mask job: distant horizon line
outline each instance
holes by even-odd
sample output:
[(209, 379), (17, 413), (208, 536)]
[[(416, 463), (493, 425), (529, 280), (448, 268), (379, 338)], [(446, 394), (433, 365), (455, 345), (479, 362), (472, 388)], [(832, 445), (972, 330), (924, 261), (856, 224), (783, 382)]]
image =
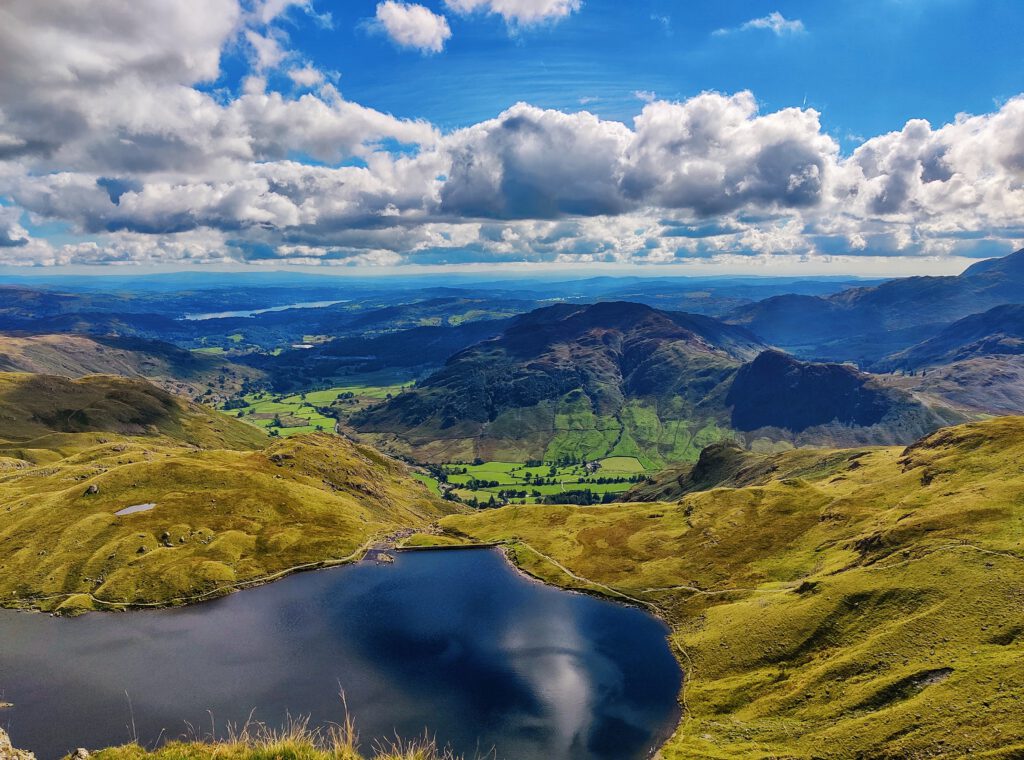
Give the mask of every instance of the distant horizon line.
[(404, 277), (487, 276), (530, 279), (556, 276), (577, 279), (605, 276), (653, 279), (671, 277), (699, 279), (705, 278), (837, 278), (870, 279), (916, 276), (956, 276), (973, 264), (986, 259), (961, 256), (900, 257), (882, 256), (824, 256), (812, 257), (777, 255), (730, 257), (729, 261), (702, 260), (674, 263), (546, 262), (489, 262), (450, 264), (405, 264), (394, 266), (377, 266), (333, 264), (313, 265), (284, 263), (278, 260), (265, 263), (233, 262), (175, 264), (109, 263), (90, 265), (0, 266), (0, 281), (60, 279), (66, 277), (141, 277), (167, 275), (206, 275), (299, 274), (345, 279), (383, 279)]

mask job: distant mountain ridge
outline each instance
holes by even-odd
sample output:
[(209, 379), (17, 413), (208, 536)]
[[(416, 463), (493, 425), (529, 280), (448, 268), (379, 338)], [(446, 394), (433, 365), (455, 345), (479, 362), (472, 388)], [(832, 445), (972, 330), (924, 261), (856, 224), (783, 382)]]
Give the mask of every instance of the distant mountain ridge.
[(372, 372), (383, 370), (419, 371), (425, 368), (438, 368), (453, 354), (481, 341), (498, 336), (510, 323), (510, 319), (468, 321), (454, 326), (444, 325), (422, 326), (363, 337), (338, 337), (324, 344), (308, 348), (285, 351), (278, 355), (255, 354), (238, 360), (266, 372), (276, 390), (299, 389), (323, 384), (336, 377), (340, 381), (353, 372)]
[(966, 317), (944, 328), (936, 335), (906, 350), (893, 355), (883, 363), (887, 366), (903, 369), (914, 369), (951, 363), (986, 356), (1003, 356), (1024, 354), (1024, 304), (1008, 304)]
[(189, 398), (202, 396), (211, 401), (226, 398), (238, 392), (246, 381), (256, 381), (262, 378), (261, 371), (230, 362), (223, 357), (200, 354), (182, 349), (168, 343), (128, 337), (49, 333), (0, 335), (0, 372), (26, 372), (76, 378), (92, 374), (118, 375), (125, 377), (144, 377), (164, 389)]
[(775, 441), (905, 442), (948, 421), (903, 391), (879, 385), (853, 368), (804, 364), (769, 349), (748, 331), (709, 317), (666, 312), (629, 302), (603, 302), (591, 305), (556, 304), (515, 318), (502, 334), (461, 351), (417, 387), (352, 418), (356, 429), (384, 446), (429, 461), (467, 461), (475, 458), (511, 460), (634, 456), (649, 466), (695, 459), (702, 446), (727, 438), (742, 438), (748, 445), (764, 435)]
[(830, 296), (794, 295), (778, 296), (734, 310), (724, 321), (748, 328), (765, 341), (808, 358), (845, 361), (851, 360), (867, 366), (933, 336), (950, 323), (997, 306), (1024, 302), (1024, 249), (1002, 258), (979, 262), (958, 276), (938, 277), (912, 277), (892, 280), (876, 286), (852, 288)]

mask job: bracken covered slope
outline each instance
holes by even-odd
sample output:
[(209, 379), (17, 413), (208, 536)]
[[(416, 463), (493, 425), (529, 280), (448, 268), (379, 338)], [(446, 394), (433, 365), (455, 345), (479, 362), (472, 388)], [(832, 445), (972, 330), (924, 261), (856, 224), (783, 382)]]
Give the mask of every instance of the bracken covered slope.
[(1024, 418), (1007, 417), (940, 430), (908, 448), (882, 448), (843, 452), (789, 452), (775, 457), (766, 472), (756, 461), (732, 467), (742, 483), (752, 477), (758, 484), (688, 493), (679, 501), (586, 508), (518, 506), (442, 520), (451, 539), (508, 542), (511, 557), (526, 570), (554, 583), (581, 588), (651, 606), (672, 624), (672, 640), (687, 675), (683, 722), (663, 751), (664, 758), (825, 758), (1022, 757), (1024, 744), (1024, 550)]

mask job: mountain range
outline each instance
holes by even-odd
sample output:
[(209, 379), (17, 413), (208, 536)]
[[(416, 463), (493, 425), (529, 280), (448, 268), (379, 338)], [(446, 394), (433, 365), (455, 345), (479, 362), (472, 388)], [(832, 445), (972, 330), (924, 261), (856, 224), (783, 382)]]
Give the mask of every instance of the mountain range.
[(854, 287), (829, 296), (800, 295), (796, 294), (776, 296), (736, 309), (725, 317), (726, 321), (747, 328), (766, 341), (804, 358), (837, 361), (854, 361), (867, 368), (935, 336), (945, 327), (958, 320), (1006, 304), (1020, 303), (1024, 296), (1024, 249), (1006, 257), (978, 262), (958, 276), (900, 278), (869, 287)]
[(224, 400), (240, 392), (247, 384), (263, 380), (263, 373), (257, 369), (232, 362), (223, 357), (189, 351), (166, 342), (129, 337), (86, 335), (70, 333), (0, 334), (0, 372), (19, 372), (53, 375), (75, 378), (96, 374), (102, 374), (144, 378), (165, 389), (189, 398), (202, 398), (210, 403)]
[(556, 305), (514, 318), (502, 334), (454, 354), (444, 367), (407, 392), (355, 416), (351, 422), (361, 434), (396, 451), (426, 461), (594, 459), (609, 456), (634, 456), (648, 466), (695, 458), (703, 445), (735, 437), (751, 447), (813, 442), (874, 443), (908, 442), (946, 422), (965, 419), (950, 410), (931, 408), (906, 391), (878, 381), (850, 366), (807, 364), (770, 349), (748, 330), (705, 316), (660, 311), (636, 303), (606, 302), (592, 305)]
[[(1005, 304), (978, 314), (973, 314), (957, 321), (942, 329), (934, 336), (914, 346), (892, 355), (882, 364), (882, 368), (920, 369), (989, 356), (1014, 356), (1024, 354), (1024, 304)], [(1024, 299), (1024, 292), (1019, 297)]]

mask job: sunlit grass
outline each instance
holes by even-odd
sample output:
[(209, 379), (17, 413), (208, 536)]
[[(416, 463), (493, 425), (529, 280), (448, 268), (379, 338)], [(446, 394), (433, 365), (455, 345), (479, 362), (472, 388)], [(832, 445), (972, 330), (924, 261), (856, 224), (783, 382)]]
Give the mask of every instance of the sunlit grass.
[[(822, 451), (818, 467), (807, 449), (780, 454), (756, 485), (691, 493), (678, 502), (585, 507), (518, 505), (445, 518), (440, 524), (452, 541), (501, 542), (519, 567), (548, 582), (642, 602), (672, 624), (671, 640), (687, 675), (684, 722), (661, 753), (666, 760), (700, 758), (896, 758), (984, 756), (1015, 758), (1024, 747), (1024, 604), (1024, 468), (1024, 418), (1001, 418), (943, 430), (912, 447), (861, 450), (845, 457)], [(419, 546), (444, 543), (437, 537), (419, 536), (409, 540)]]

